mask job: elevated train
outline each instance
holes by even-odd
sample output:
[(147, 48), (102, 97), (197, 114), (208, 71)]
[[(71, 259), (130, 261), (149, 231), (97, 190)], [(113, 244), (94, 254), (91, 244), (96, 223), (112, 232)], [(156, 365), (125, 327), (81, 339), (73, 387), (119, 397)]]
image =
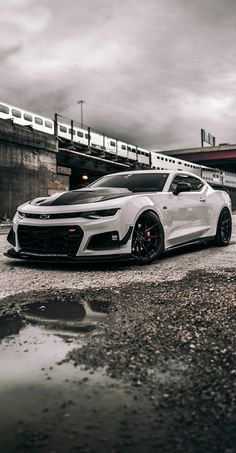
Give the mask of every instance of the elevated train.
[(6, 120), (11, 120), (16, 124), (24, 126), (29, 126), (38, 131), (52, 135), (57, 134), (58, 138), (65, 141), (73, 142), (86, 148), (88, 147), (95, 151), (105, 153), (106, 157), (112, 159), (117, 158), (127, 160), (131, 165), (137, 163), (144, 167), (149, 168), (164, 170), (178, 169), (188, 171), (196, 174), (204, 179), (209, 183), (221, 187), (227, 187), (236, 188), (236, 174), (221, 170), (200, 165), (180, 159), (168, 156), (164, 154), (148, 150), (107, 136), (89, 128), (78, 127), (71, 122), (71, 125), (58, 119), (56, 127), (54, 120), (42, 116), (10, 105), (2, 102), (0, 104), (0, 118)]

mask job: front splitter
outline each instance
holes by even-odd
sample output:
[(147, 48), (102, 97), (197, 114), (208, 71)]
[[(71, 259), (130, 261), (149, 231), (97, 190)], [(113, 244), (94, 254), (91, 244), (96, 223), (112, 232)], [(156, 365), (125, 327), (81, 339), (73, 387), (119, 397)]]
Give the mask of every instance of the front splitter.
[(70, 256), (55, 256), (46, 255), (48, 256), (31, 255), (27, 255), (27, 253), (23, 253), (17, 252), (12, 248), (7, 251), (4, 255), (5, 256), (12, 259), (16, 259), (24, 261), (33, 262), (44, 262), (69, 263), (102, 262), (129, 260), (132, 260), (133, 258), (132, 254), (118, 254), (90, 256), (82, 257), (74, 256), (76, 257)]

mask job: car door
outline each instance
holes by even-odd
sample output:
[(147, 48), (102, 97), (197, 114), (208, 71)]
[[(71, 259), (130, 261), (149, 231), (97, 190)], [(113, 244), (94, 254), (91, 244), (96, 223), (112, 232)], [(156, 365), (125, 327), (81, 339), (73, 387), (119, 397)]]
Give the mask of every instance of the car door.
[[(202, 180), (190, 175), (180, 174), (182, 175), (176, 175), (173, 180), (170, 187), (170, 196), (168, 209), (171, 211), (172, 223), (168, 240), (169, 246), (172, 246), (191, 241), (207, 236), (210, 226), (208, 209), (206, 205), (207, 187)], [(189, 191), (185, 192), (180, 192), (177, 196), (173, 192), (179, 183), (189, 183)]]

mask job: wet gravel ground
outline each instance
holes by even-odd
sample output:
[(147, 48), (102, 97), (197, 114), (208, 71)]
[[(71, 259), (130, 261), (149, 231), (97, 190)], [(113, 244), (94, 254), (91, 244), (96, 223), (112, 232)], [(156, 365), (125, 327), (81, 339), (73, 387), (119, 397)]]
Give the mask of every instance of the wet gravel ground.
[[(17, 316), (20, 310), (34, 299), (34, 291), (47, 291), (48, 300), (64, 297), (93, 301), (106, 307), (107, 319), (99, 323), (94, 331), (76, 342), (58, 367), (73, 367), (73, 374), (68, 368), (68, 378), (61, 387), (55, 385), (53, 371), (47, 370), (53, 402), (40, 403), (40, 396), (35, 395), (35, 402), (40, 407), (40, 411), (31, 411), (31, 416), (26, 414), (16, 420), (17, 427), (14, 441), (7, 451), (104, 452), (217, 452), (236, 453), (236, 344), (235, 340), (236, 322), (236, 246), (234, 237), (230, 246), (222, 249), (201, 246), (168, 255), (150, 266), (144, 267), (122, 264), (84, 267), (58, 266), (52, 270), (48, 265), (30, 264), (11, 261), (1, 255), (1, 290), (0, 317)], [(0, 236), (0, 250), (7, 248), (4, 236)], [(45, 303), (45, 292), (38, 296), (38, 302)]]

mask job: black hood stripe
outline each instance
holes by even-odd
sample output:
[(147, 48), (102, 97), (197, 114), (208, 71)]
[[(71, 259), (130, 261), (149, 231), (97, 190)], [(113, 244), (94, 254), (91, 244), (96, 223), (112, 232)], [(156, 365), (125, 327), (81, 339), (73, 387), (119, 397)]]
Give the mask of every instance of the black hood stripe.
[(82, 190), (72, 191), (66, 192), (57, 198), (51, 199), (50, 198), (43, 202), (38, 204), (38, 206), (51, 206), (76, 205), (101, 202), (118, 198), (121, 198), (133, 195), (133, 193), (127, 189), (106, 188), (98, 189), (91, 189), (87, 190), (81, 189)]

